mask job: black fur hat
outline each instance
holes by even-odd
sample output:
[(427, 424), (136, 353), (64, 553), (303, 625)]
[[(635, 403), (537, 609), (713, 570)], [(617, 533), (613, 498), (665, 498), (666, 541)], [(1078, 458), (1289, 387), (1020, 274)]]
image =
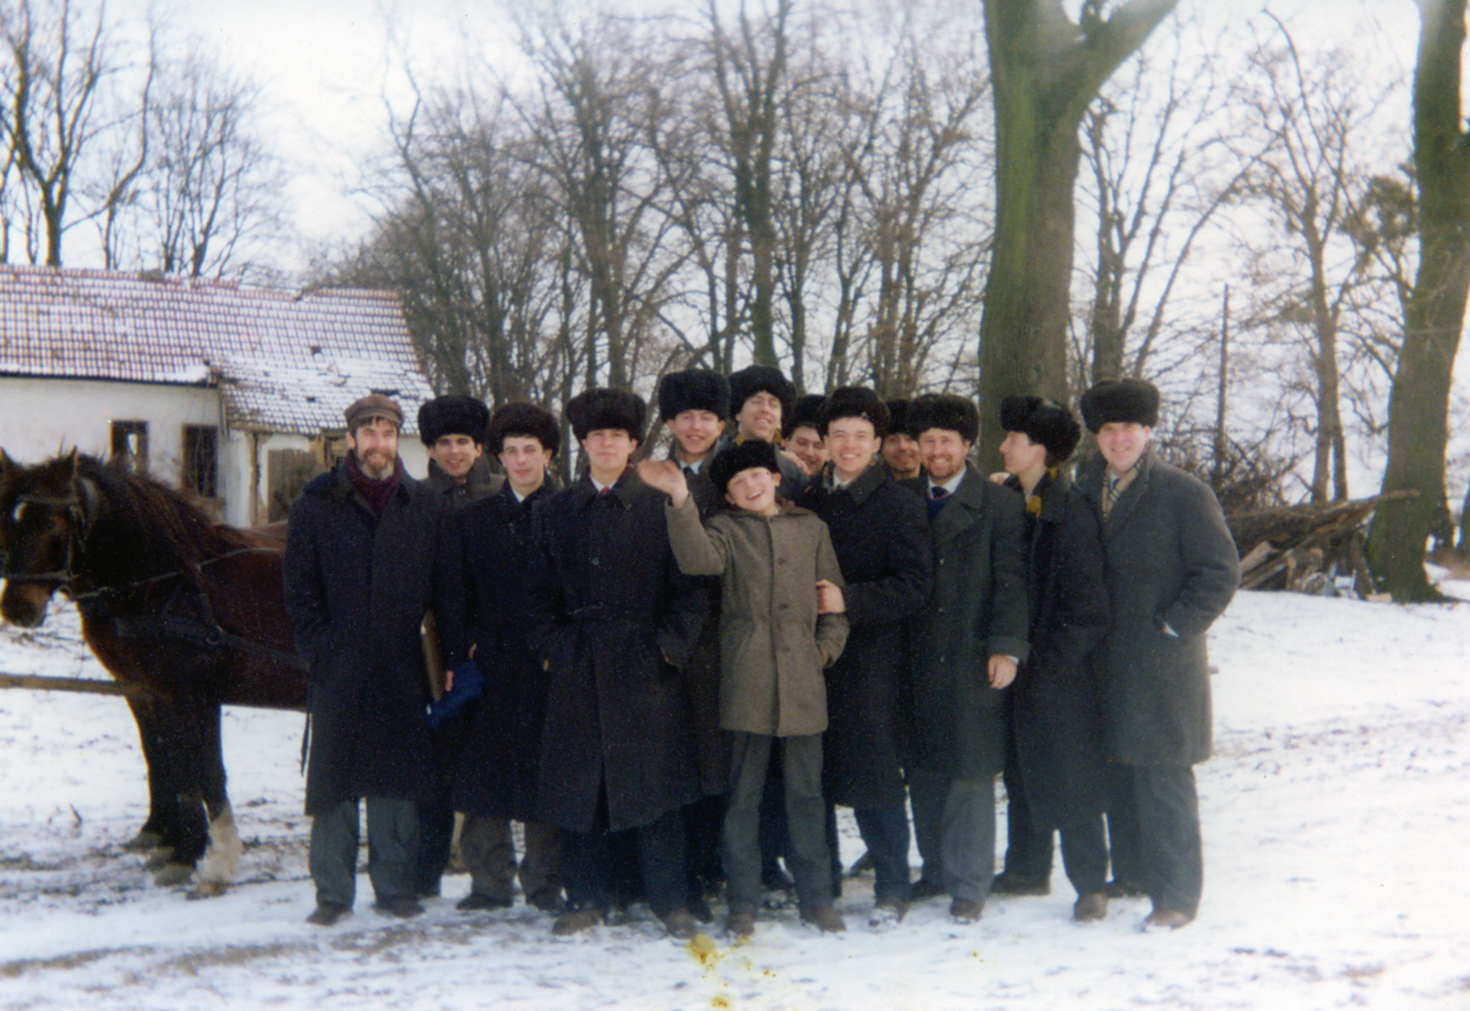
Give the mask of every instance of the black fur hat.
[(1001, 400), (1000, 421), (1003, 431), (1024, 433), (1033, 443), (1044, 445), (1055, 462), (1065, 462), (1072, 454), (1081, 438), (1081, 426), (1071, 411), (1054, 401), (1033, 395), (1008, 395)]
[(641, 397), (629, 391), (603, 387), (587, 389), (571, 399), (566, 406), (566, 415), (578, 440), (585, 439), (591, 431), (606, 429), (624, 429), (635, 440), (642, 441), (647, 417), (647, 405)]
[(452, 434), (468, 435), (477, 443), (484, 444), (489, 418), (489, 411), (485, 404), (479, 400), (468, 396), (446, 395), (427, 400), (420, 407), (418, 413), (418, 426), (421, 438), (425, 446), (432, 446), (441, 437)]
[(728, 381), (719, 373), (702, 369), (691, 369), (665, 375), (660, 382), (657, 395), (660, 421), (668, 421), (687, 410), (704, 410), (725, 419), (730, 403), (730, 390)]
[(750, 397), (760, 392), (768, 392), (781, 401), (783, 422), (793, 414), (796, 396), (795, 387), (778, 369), (766, 366), (753, 365), (734, 373), (729, 377), (730, 397), (730, 417), (737, 415)]
[(909, 403), (907, 414), (907, 428), (910, 435), (917, 440), (924, 431), (936, 428), (956, 431), (965, 442), (974, 443), (978, 435), (979, 423), (978, 409), (970, 399), (955, 394), (933, 393), (918, 396)]
[(888, 405), (870, 388), (855, 386), (837, 388), (826, 400), (819, 429), (824, 438), (831, 423), (843, 418), (855, 417), (869, 421), (873, 426), (875, 435), (881, 440), (889, 433), (890, 413)]
[(1089, 431), (1095, 434), (1107, 423), (1134, 423), (1151, 428), (1157, 426), (1160, 401), (1159, 391), (1151, 382), (1135, 378), (1102, 380), (1083, 393), (1080, 404), (1081, 413)]
[(906, 398), (897, 398), (885, 401), (889, 412), (889, 421), (888, 434), (908, 434), (907, 427), (907, 418), (910, 400)]
[(827, 398), (819, 394), (807, 394), (798, 398), (788, 418), (783, 410), (783, 436), (788, 439), (797, 427), (808, 427), (820, 432), (822, 431), (821, 420)]
[(560, 440), (559, 426), (553, 415), (543, 407), (527, 402), (516, 402), (500, 405), (491, 415), (486, 442), (486, 450), (494, 456), (502, 452), (505, 437), (527, 437), (537, 439), (544, 450), (549, 450), (554, 454), (559, 450)]
[(775, 448), (771, 443), (756, 439), (748, 439), (739, 443), (732, 443), (715, 455), (709, 467), (709, 475), (713, 484), (722, 494), (726, 492), (729, 481), (740, 472), (750, 468), (761, 467), (767, 469), (779, 478), (780, 472)]

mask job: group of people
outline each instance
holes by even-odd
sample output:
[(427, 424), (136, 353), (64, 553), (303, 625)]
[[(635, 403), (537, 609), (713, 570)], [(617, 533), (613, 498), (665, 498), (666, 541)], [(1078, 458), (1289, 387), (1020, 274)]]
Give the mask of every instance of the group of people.
[[(980, 418), (972, 400), (945, 393), (892, 402), (856, 385), (801, 400), (780, 370), (756, 365), (727, 376), (696, 369), (665, 375), (656, 393), (668, 454), (642, 454), (649, 405), (626, 389), (590, 388), (564, 405), (581, 456), (580, 477), (563, 489), (549, 476), (561, 426), (540, 406), (442, 396), (423, 405), (417, 422), (431, 459), (427, 482), (409, 478), (396, 451), (403, 411), (386, 396), (365, 396), (346, 409), (347, 457), (307, 487), (291, 510), (285, 565), (285, 598), (311, 678), (306, 800), (317, 925), (332, 925), (353, 908), (360, 802), (366, 803), (369, 875), (380, 911), (410, 917), (440, 888), (457, 811), (463, 814), (459, 851), (472, 879), (462, 910), (510, 907), (517, 876), (526, 902), (553, 914), (557, 936), (591, 929), (628, 901), (644, 900), (673, 937), (693, 938), (723, 883), (729, 934), (750, 936), (770, 885), (790, 884), (803, 922), (841, 932), (835, 806), (852, 807), (874, 874), (873, 930), (899, 925), (912, 903), (948, 896), (954, 921), (975, 922), (990, 894), (1047, 894), (1057, 833), (1078, 922), (1104, 918), (1110, 895), (1149, 895), (1148, 927), (1180, 928), (1196, 916), (1204, 877), (1193, 765), (1209, 756), (1212, 719), (1204, 635), (1238, 585), (1237, 552), (1210, 488), (1150, 452), (1160, 394), (1141, 379), (1107, 380), (1086, 391), (1079, 407), (1100, 451), (1071, 478), (1066, 468), (1083, 428), (1067, 407), (1035, 396), (1009, 396), (999, 405), (1004, 473), (980, 474), (972, 459)], [(1004, 868), (996, 874), (996, 777), (1003, 775), (1009, 807)], [(432, 632), (447, 692), (437, 703), (425, 671), (424, 629)], [(923, 863), (916, 882), (909, 869), (910, 825)], [(517, 861), (511, 822), (522, 823), (523, 855)]]

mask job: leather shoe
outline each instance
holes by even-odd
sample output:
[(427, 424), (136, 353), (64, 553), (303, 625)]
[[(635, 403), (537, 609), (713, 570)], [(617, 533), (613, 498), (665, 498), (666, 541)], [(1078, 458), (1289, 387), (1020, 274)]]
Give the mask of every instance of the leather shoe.
[(552, 936), (568, 936), (588, 930), (599, 925), (604, 922), (604, 915), (601, 910), (593, 908), (586, 908), (567, 911), (558, 916), (552, 927)]
[(333, 925), (351, 913), (350, 907), (335, 903), (325, 902), (318, 905), (314, 911), (307, 917), (306, 922), (311, 925), (328, 927)]
[(506, 909), (512, 907), (513, 901), (508, 898), (499, 898), (472, 891), (456, 904), (456, 910), (467, 912)]
[(415, 896), (409, 895), (401, 895), (378, 900), (373, 907), (380, 913), (401, 919), (411, 918), (424, 912), (424, 908)]
[(876, 900), (875, 904), (868, 923), (869, 928), (875, 932), (885, 932), (894, 928), (905, 918), (910, 903), (891, 896), (884, 896)]
[(822, 905), (811, 905), (801, 907), (799, 913), (801, 921), (818, 927), (821, 931), (830, 933), (845, 932), (846, 928), (843, 918), (829, 903)]
[(1108, 898), (1105, 892), (1089, 892), (1079, 896), (1074, 905), (1073, 920), (1080, 923), (1100, 921), (1106, 918), (1108, 905)]
[(754, 933), (756, 918), (754, 913), (748, 912), (733, 912), (728, 915), (726, 922), (726, 929), (728, 934), (737, 938), (750, 937)]
[(1104, 887), (1106, 894), (1111, 898), (1123, 898), (1140, 897), (1147, 894), (1147, 889), (1141, 882), (1122, 880), (1114, 880), (1106, 883)]
[(937, 882), (930, 879), (922, 878), (914, 883), (911, 889), (911, 901), (918, 902), (941, 896), (947, 894), (945, 888)]
[(970, 924), (980, 920), (983, 906), (982, 902), (957, 898), (952, 901), (950, 909), (950, 915), (957, 924)]
[(689, 940), (694, 938), (699, 931), (698, 923), (687, 909), (679, 908), (661, 916), (660, 919), (670, 937), (682, 940)]
[(1144, 931), (1159, 929), (1177, 930), (1191, 923), (1194, 917), (1181, 911), (1159, 907), (1155, 907), (1143, 924)]
[(1045, 896), (1050, 894), (1050, 881), (1044, 878), (1024, 876), (1007, 872), (994, 876), (991, 890), (992, 894), (1020, 896)]

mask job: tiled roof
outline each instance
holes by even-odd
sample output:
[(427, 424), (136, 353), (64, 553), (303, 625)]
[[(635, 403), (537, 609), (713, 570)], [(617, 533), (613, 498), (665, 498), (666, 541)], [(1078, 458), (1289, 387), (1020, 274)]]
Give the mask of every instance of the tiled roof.
[(397, 297), (392, 292), (334, 289), (298, 293), (242, 286), (237, 283), (170, 278), (154, 280), (110, 272), (0, 265), (0, 375), (218, 386), (232, 427), (310, 435), (343, 428), (342, 410), (356, 398), (371, 391), (390, 392), (402, 405), (411, 431), (419, 403), (433, 396), (415, 355)]

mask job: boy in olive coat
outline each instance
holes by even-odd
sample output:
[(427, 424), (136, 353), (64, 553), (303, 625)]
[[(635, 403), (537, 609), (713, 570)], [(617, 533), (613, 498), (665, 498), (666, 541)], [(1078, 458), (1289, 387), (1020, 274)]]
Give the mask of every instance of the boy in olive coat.
[(847, 635), (847, 621), (839, 614), (818, 615), (816, 585), (822, 579), (840, 587), (842, 578), (826, 526), (816, 515), (776, 498), (779, 470), (775, 450), (769, 443), (753, 440), (722, 450), (711, 465), (711, 479), (735, 509), (717, 514), (703, 528), (683, 474), (669, 461), (639, 465), (644, 482), (669, 494), (672, 503), (667, 509), (670, 544), (685, 574), (722, 576), (720, 727), (734, 733), (729, 804), (724, 831), (731, 934), (750, 935), (760, 895), (759, 806), (774, 742), (780, 743), (791, 844), (791, 856), (802, 919), (830, 932), (846, 929), (832, 903), (821, 780), (821, 736), (827, 725), (824, 670), (841, 654)]

